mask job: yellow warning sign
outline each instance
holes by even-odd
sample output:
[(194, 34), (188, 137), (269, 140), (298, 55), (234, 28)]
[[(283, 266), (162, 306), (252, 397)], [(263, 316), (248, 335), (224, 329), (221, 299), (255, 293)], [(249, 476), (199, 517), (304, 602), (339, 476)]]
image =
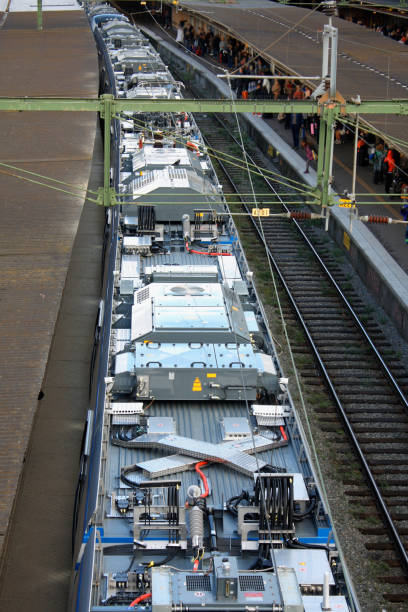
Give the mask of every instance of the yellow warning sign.
[(193, 383), (192, 390), (194, 392), (200, 392), (202, 391), (202, 387), (200, 379), (197, 377), (196, 377)]
[(354, 208), (355, 210), (356, 206), (355, 203), (353, 203), (351, 199), (340, 198), (339, 201), (339, 207), (348, 208)]
[(207, 373), (207, 378), (216, 378), (217, 376), (217, 374), (215, 373)]
[(251, 215), (254, 217), (268, 217), (270, 213), (270, 209), (268, 208), (252, 208)]

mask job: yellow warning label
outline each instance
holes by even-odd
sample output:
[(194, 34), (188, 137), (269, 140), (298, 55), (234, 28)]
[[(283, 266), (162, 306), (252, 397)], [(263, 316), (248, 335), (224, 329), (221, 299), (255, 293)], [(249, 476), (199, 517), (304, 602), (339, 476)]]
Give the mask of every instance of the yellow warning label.
[(207, 373), (207, 378), (216, 378), (217, 374), (215, 373)]
[(350, 237), (344, 230), (343, 237), (343, 243), (347, 250), (350, 250)]
[(200, 379), (197, 377), (196, 377), (193, 383), (192, 390), (194, 392), (200, 392), (202, 391), (202, 387)]

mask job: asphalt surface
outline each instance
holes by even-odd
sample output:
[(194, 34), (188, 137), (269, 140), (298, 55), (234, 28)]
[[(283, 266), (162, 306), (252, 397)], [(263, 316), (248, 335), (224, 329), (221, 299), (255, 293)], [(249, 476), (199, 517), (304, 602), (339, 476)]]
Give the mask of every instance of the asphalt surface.
[[(99, 299), (100, 257), (99, 239), (103, 212), (91, 204), (83, 204), (91, 170), (98, 124), (94, 113), (0, 112), (0, 163), (15, 167), (0, 166), (0, 206), (2, 219), (0, 247), (2, 270), (0, 281), (1, 318), (0, 331), (0, 529), (1, 574), (0, 579), (0, 610), (24, 609), (28, 601), (33, 610), (64, 610), (71, 566), (71, 521), (75, 489), (78, 454), (87, 407), (87, 373), (93, 329)], [(0, 39), (0, 96), (72, 96), (97, 97), (99, 84), (97, 53), (87, 19), (82, 11), (44, 12), (44, 31), (37, 32), (36, 13), (11, 13), (3, 23)], [(32, 183), (28, 179), (43, 181), (37, 176), (25, 174), (23, 170), (37, 173), (66, 183), (53, 183), (60, 191)], [(93, 186), (101, 186), (99, 175)], [(38, 402), (40, 390), (45, 396)]]

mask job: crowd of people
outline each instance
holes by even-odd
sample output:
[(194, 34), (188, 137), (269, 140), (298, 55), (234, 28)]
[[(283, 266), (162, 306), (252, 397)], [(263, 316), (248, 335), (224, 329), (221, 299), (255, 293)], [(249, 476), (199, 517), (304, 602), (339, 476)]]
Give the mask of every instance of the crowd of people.
[(357, 24), (368, 28), (382, 35), (390, 38), (402, 44), (408, 44), (408, 28), (404, 27), (400, 27), (397, 25), (372, 23), (368, 19), (364, 19), (355, 17), (353, 18), (346, 18), (346, 20), (351, 21)]
[[(198, 56), (216, 61), (228, 69), (231, 74), (230, 82), (231, 87), (237, 98), (248, 99), (300, 100), (309, 98), (313, 92), (308, 86), (292, 79), (266, 78), (283, 76), (280, 72), (271, 70), (271, 66), (262, 58), (255, 55), (248, 45), (232, 37), (202, 29), (196, 31), (192, 25), (181, 21), (177, 27), (176, 41)], [(371, 166), (374, 185), (384, 183), (385, 192), (401, 194), (408, 183), (408, 175), (401, 167), (401, 161), (399, 152), (388, 148), (381, 139), (370, 133), (359, 132), (357, 163), (361, 166)], [(296, 113), (282, 114), (274, 115), (291, 133), (293, 149), (299, 150), (301, 145), (306, 158), (305, 174), (317, 159), (316, 151), (319, 133), (318, 115)], [(335, 143), (339, 144), (354, 139), (354, 132), (340, 123), (335, 127)], [(235, 78), (244, 75), (249, 78)]]
[[(181, 22), (177, 29), (176, 41), (183, 45), (191, 52), (203, 57), (208, 57), (226, 67), (232, 74), (230, 81), (231, 87), (237, 98), (246, 99), (285, 99), (289, 100), (294, 99), (300, 100), (308, 98), (312, 93), (311, 89), (297, 81), (286, 79), (282, 80), (277, 78), (273, 79), (264, 77), (283, 76), (279, 71), (272, 73), (270, 65), (262, 58), (253, 56), (253, 52), (246, 44), (233, 38), (201, 29), (197, 33), (192, 25)], [(277, 114), (277, 119), (284, 122), (285, 129), (291, 130), (294, 149), (299, 149), (300, 140), (307, 140), (311, 148), (318, 137), (318, 128), (319, 124), (317, 116), (298, 114)], [(249, 77), (244, 79), (235, 77), (233, 75)]]

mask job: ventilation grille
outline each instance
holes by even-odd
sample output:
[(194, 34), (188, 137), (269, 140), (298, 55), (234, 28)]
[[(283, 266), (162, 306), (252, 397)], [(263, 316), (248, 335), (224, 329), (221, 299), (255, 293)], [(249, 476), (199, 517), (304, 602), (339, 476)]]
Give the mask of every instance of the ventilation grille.
[(150, 295), (149, 286), (146, 287), (138, 291), (135, 296), (135, 303), (141, 304), (139, 303), (141, 303), (150, 297)]
[(195, 576), (191, 575), (186, 575), (186, 583), (187, 591), (211, 591), (211, 585), (210, 576), (200, 575)]
[(240, 591), (265, 591), (264, 581), (262, 576), (254, 575), (240, 575), (239, 577)]

